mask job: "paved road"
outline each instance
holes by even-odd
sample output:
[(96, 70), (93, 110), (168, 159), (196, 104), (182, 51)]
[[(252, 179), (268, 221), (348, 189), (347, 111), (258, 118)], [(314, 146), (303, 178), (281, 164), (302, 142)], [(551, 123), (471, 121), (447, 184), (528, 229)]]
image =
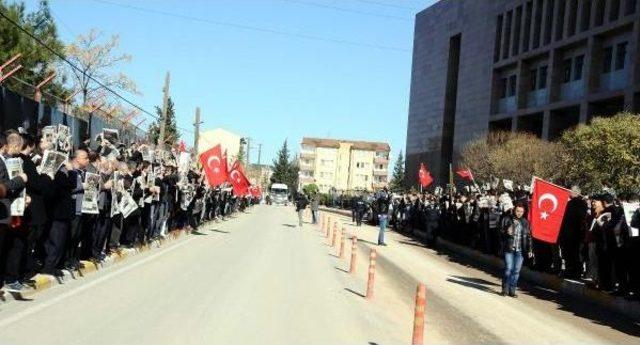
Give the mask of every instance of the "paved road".
[(0, 344), (173, 344), (398, 344), (410, 342), (411, 330), (407, 324), (401, 330), (382, 308), (371, 307), (365, 300), (345, 288), (357, 291), (363, 288), (345, 273), (335, 268), (338, 259), (331, 255), (319, 232), (308, 223), (303, 230), (296, 228), (297, 218), (293, 208), (259, 206), (238, 218), (202, 229), (203, 236), (191, 236), (160, 251), (148, 252), (122, 264), (102, 271), (85, 279), (43, 292), (34, 301), (0, 304)]
[(410, 344), (414, 293), (417, 280), (424, 281), (428, 287), (425, 343), (516, 343), (600, 343), (639, 344), (640, 327), (636, 323), (600, 312), (597, 308), (568, 302), (548, 291), (529, 290), (516, 299), (497, 296), (499, 282), (496, 277), (425, 248), (397, 234), (389, 234), (389, 247), (379, 248), (378, 271), (374, 301), (367, 302), (360, 295), (364, 293), (368, 253), (376, 236), (375, 227), (354, 228), (345, 217), (341, 219), (349, 233), (358, 233), (358, 274), (354, 277), (347, 274), (347, 259), (340, 260), (316, 227), (306, 224), (302, 230), (296, 227), (297, 218), (292, 208), (259, 206), (246, 214), (227, 222), (206, 226), (201, 236), (195, 235), (159, 250), (151, 251), (82, 279), (42, 292), (32, 301), (0, 304), (0, 344), (364, 344)]

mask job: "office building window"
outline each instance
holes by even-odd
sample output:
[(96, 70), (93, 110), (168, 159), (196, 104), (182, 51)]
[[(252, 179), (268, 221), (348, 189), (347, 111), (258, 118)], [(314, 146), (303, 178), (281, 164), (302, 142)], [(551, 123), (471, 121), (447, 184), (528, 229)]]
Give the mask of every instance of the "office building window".
[(584, 55), (581, 55), (574, 58), (574, 74), (573, 79), (574, 81), (581, 80), (582, 78), (583, 69), (584, 63)]
[(516, 75), (509, 76), (508, 98), (509, 97), (515, 96), (516, 92), (516, 82), (517, 80)]
[(613, 53), (613, 47), (605, 47), (603, 51), (603, 60), (602, 73), (609, 73), (611, 72), (611, 68)]
[(545, 89), (547, 85), (547, 81), (548, 67), (546, 66), (541, 66), (539, 69), (539, 77), (538, 88), (541, 89)]
[(537, 86), (537, 75), (538, 71), (537, 69), (533, 69), (531, 70), (530, 71), (530, 90), (532, 91), (536, 90)]
[(627, 52), (627, 47), (628, 43), (626, 42), (622, 42), (617, 45), (616, 51), (615, 70), (619, 70), (624, 69), (625, 65), (626, 58)]
[(563, 62), (563, 82), (566, 83), (570, 82), (571, 81), (572, 61), (571, 59), (565, 59)]
[(610, 13), (609, 19), (610, 21), (614, 21), (618, 19), (619, 18), (620, 6), (620, 0), (611, 0), (610, 9)]
[(626, 0), (625, 13), (625, 15), (629, 15), (635, 13), (636, 10), (637, 0)]
[(501, 78), (500, 83), (500, 98), (502, 99), (507, 97), (507, 78)]

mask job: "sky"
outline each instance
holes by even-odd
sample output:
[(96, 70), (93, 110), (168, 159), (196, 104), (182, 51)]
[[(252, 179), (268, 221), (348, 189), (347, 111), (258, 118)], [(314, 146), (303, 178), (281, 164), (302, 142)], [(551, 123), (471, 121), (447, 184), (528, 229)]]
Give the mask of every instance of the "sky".
[[(132, 61), (117, 68), (135, 80), (142, 95), (125, 95), (144, 109), (154, 113), (154, 107), (162, 104), (162, 89), (166, 71), (171, 73), (170, 94), (175, 104), (178, 126), (184, 129), (180, 134), (187, 144), (192, 145), (195, 108), (201, 107), (202, 131), (221, 127), (252, 139), (252, 143), (262, 143), (262, 163), (271, 163), (286, 138), (293, 152), (298, 151), (303, 136), (389, 142), (394, 160), (405, 145), (410, 81), (414, 15), (437, 0), (106, 0), (51, 0), (52, 13), (58, 26), (60, 38), (67, 43), (95, 28), (101, 31), (105, 39), (114, 34), (120, 35), (119, 52), (133, 55)], [(257, 147), (251, 150), (251, 163), (257, 163)], [(38, 0), (27, 0), (27, 8), (34, 8)], [(154, 121), (148, 117), (143, 127)]]

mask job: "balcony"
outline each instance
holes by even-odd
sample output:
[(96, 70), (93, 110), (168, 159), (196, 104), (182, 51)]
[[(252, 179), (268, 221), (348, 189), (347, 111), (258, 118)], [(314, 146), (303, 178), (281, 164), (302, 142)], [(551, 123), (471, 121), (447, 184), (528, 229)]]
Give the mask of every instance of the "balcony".
[(389, 162), (388, 158), (387, 157), (377, 156), (374, 159), (374, 163), (377, 164), (388, 164)]
[(626, 68), (618, 70), (608, 73), (604, 73), (600, 75), (600, 91), (609, 91), (621, 89), (625, 88), (627, 85), (628, 77), (628, 72)]
[(502, 113), (500, 114), (514, 112), (516, 111), (516, 98), (517, 97), (514, 96), (510, 97), (499, 99), (498, 104), (498, 113)]
[(314, 158), (315, 156), (315, 151), (309, 150), (302, 150), (300, 153), (300, 157), (303, 158)]
[(535, 107), (548, 104), (549, 102), (549, 91), (546, 87), (545, 89), (541, 89), (533, 91), (528, 93), (527, 98), (527, 107)]
[(567, 83), (563, 83), (561, 87), (561, 100), (573, 100), (581, 98), (584, 94), (584, 80), (578, 80), (576, 81), (572, 81)]
[(388, 173), (387, 169), (374, 169), (373, 172), (374, 176), (387, 176), (388, 174)]

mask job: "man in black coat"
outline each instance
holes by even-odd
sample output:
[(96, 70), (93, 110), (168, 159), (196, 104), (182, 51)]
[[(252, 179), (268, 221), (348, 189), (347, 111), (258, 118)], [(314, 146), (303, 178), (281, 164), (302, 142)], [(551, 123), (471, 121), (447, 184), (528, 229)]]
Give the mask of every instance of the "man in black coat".
[(571, 199), (567, 204), (565, 214), (561, 225), (558, 242), (562, 251), (562, 256), (565, 262), (565, 266), (564, 277), (572, 279), (579, 279), (582, 272), (582, 267), (580, 259), (580, 246), (584, 241), (586, 229), (586, 221), (588, 206), (586, 202), (580, 194), (580, 190), (577, 186), (571, 187)]
[(11, 131), (6, 135), (0, 135), (0, 183), (4, 184), (6, 190), (5, 194), (5, 198), (0, 199), (0, 287), (5, 279), (9, 290), (16, 291), (20, 291), (23, 287), (18, 280), (19, 268), (18, 262), (13, 259), (20, 250), (14, 250), (14, 243), (22, 241), (16, 240), (19, 235), (18, 231), (12, 223), (11, 208), (12, 199), (18, 197), (25, 187), (25, 185), (28, 181), (26, 174), (22, 173), (10, 179), (4, 160), (18, 156), (22, 147), (22, 138), (16, 131)]

